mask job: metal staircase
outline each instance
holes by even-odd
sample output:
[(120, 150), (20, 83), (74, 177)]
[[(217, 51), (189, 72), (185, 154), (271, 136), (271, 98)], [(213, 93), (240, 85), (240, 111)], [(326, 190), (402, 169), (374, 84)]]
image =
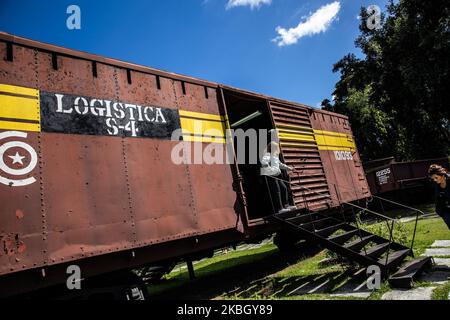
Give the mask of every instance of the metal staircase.
[[(413, 280), (417, 278), (424, 269), (432, 264), (432, 259), (428, 257), (423, 257), (409, 261), (402, 266), (408, 256), (414, 258), (413, 247), (418, 218), (423, 213), (419, 210), (396, 203), (389, 200), (373, 196), (380, 201), (385, 201), (416, 211), (416, 218), (414, 232), (410, 246), (403, 245), (394, 241), (394, 231), (397, 220), (354, 203), (341, 203), (340, 207), (332, 211), (321, 212), (310, 210), (306, 201), (302, 209), (282, 213), (274, 214), (273, 218), (283, 226), (298, 234), (303, 238), (312, 242), (317, 243), (328, 249), (361, 265), (366, 267), (374, 265), (379, 267), (384, 278), (388, 278), (392, 286), (407, 288), (412, 286)], [(371, 223), (385, 223), (390, 237), (385, 238), (368, 231), (363, 227)], [(361, 223), (361, 215), (374, 217), (375, 219), (366, 219), (364, 224)], [(304, 190), (308, 192), (315, 192), (312, 190)], [(400, 267), (398, 272), (394, 273)]]

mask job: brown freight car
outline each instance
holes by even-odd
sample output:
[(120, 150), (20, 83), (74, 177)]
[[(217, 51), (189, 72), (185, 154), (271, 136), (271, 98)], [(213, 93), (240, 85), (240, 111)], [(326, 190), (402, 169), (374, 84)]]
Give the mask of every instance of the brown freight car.
[[(226, 139), (226, 129), (234, 124), (234, 129), (278, 129), (284, 162), (296, 167), (296, 172), (290, 174), (292, 196), (298, 208), (325, 212), (341, 204), (369, 197), (370, 193), (347, 117), (294, 103), (201, 80), (59, 47), (0, 32), (0, 297), (27, 292), (66, 282), (68, 266), (75, 264), (81, 268), (84, 279), (163, 261), (173, 261), (182, 257), (193, 257), (216, 248), (280, 231), (280, 225), (267, 218), (273, 214), (267, 189), (259, 178), (257, 164), (174, 164), (171, 160), (171, 152), (179, 143), (200, 146), (202, 151), (211, 144), (225, 149), (233, 144)], [(217, 129), (221, 135), (192, 134), (191, 128), (200, 123), (205, 129)], [(172, 132), (181, 128), (181, 141), (173, 140)], [(259, 116), (239, 125), (240, 120), (256, 112)]]
[(428, 175), (428, 170), (431, 164), (440, 164), (446, 168), (450, 168), (449, 158), (447, 157), (435, 159), (425, 159), (413, 161), (401, 162), (396, 162), (394, 158), (391, 158), (375, 160), (364, 164), (365, 170), (370, 188), (373, 194), (380, 194), (407, 189), (423, 188), (427, 187)]

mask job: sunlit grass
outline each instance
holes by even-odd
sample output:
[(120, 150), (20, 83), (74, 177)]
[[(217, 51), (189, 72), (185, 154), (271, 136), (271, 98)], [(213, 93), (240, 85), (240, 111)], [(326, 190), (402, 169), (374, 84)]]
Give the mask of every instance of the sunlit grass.
[[(274, 244), (266, 244), (259, 248), (243, 251), (232, 251), (226, 254), (207, 259), (195, 265), (195, 272), (197, 280), (190, 282), (187, 269), (175, 270), (168, 275), (158, 284), (148, 286), (150, 295), (156, 297), (160, 296), (164, 298), (174, 299), (185, 296), (187, 290), (198, 293), (198, 297), (202, 297), (203, 292), (215, 289), (216, 295), (208, 298), (225, 299), (299, 299), (303, 300), (346, 299), (357, 299), (352, 297), (340, 297), (332, 296), (326, 293), (297, 295), (293, 294), (288, 295), (296, 285), (298, 281), (308, 277), (323, 277), (337, 282), (330, 285), (329, 291), (333, 291), (349, 278), (345, 275), (347, 268), (339, 264), (324, 265), (320, 262), (326, 257), (326, 250), (318, 250), (309, 256), (300, 256), (291, 263), (281, 267), (266, 274), (264, 270), (268, 264), (287, 259), (288, 256), (281, 254)], [(415, 256), (421, 255), (435, 240), (450, 240), (450, 232), (441, 218), (419, 219), (414, 246)], [(382, 295), (391, 289), (388, 284), (384, 283), (382, 289), (371, 294), (369, 299), (380, 299)], [(405, 227), (408, 231), (408, 242), (412, 241), (412, 232), (414, 228), (414, 221), (405, 222)], [(437, 288), (434, 296), (442, 298), (446, 294), (447, 286)], [(259, 273), (255, 278), (247, 281), (246, 278), (253, 273)], [(221, 291), (216, 288), (228, 288)]]

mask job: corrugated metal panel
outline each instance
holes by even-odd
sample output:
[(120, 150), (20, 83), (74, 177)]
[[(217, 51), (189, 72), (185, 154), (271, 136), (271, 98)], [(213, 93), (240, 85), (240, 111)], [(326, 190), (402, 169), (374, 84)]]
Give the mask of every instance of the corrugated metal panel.
[(292, 184), (291, 190), (295, 203), (298, 207), (304, 207), (306, 203), (310, 209), (317, 210), (327, 208), (330, 201), (330, 195), (326, 177), (315, 136), (311, 123), (308, 108), (295, 105), (286, 105), (274, 102), (270, 102), (270, 107), (275, 125), (279, 135), (284, 162), (290, 166), (295, 167), (296, 173), (290, 173), (290, 177)]

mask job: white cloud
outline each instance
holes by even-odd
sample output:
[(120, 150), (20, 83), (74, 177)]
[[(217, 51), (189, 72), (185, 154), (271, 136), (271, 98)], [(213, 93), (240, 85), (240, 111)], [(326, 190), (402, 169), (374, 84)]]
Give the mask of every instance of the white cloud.
[(275, 29), (279, 36), (272, 40), (277, 43), (278, 46), (285, 46), (289, 45), (296, 44), (300, 38), (317, 34), (324, 32), (329, 28), (332, 22), (336, 19), (341, 7), (340, 2), (336, 1), (335, 2), (325, 5), (321, 7), (315, 12), (308, 17), (305, 21), (299, 23), (297, 27), (288, 29), (283, 28), (279, 26)]
[(240, 6), (250, 6), (251, 9), (258, 8), (262, 5), (265, 4), (270, 5), (272, 1), (273, 0), (229, 0), (226, 6), (226, 9), (229, 9)]

